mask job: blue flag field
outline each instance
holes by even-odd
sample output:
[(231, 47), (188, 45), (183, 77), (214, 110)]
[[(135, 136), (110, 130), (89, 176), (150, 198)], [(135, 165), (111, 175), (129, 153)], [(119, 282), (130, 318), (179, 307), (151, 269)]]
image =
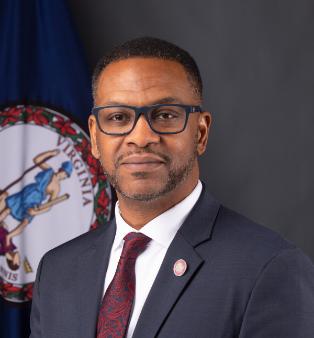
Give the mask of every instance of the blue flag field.
[(49, 250), (107, 221), (111, 213), (111, 192), (110, 187), (96, 160), (91, 156), (89, 138), (86, 132), (86, 123), (92, 104), (90, 79), (65, 1), (61, 0), (0, 0), (0, 180), (0, 338), (23, 338), (29, 336), (29, 319), (33, 284), (40, 259)]

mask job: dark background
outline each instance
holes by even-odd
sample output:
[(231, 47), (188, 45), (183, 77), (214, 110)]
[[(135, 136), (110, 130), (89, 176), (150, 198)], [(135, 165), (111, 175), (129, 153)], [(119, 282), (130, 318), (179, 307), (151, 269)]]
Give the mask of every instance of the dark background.
[(91, 71), (102, 54), (127, 39), (147, 35), (166, 39), (189, 51), (195, 58), (200, 68), (204, 83), (204, 107), (213, 112), (214, 119), (207, 152), (201, 159), (201, 176), (213, 194), (224, 204), (258, 222), (274, 229), (295, 243), (314, 259), (314, 162), (313, 155), (314, 135), (313, 98), (314, 76), (314, 0), (285, 0), (279, 1), (257, 0), (237, 1), (233, 0), (103, 1), (68, 0), (69, 7), (83, 44), (85, 55)]

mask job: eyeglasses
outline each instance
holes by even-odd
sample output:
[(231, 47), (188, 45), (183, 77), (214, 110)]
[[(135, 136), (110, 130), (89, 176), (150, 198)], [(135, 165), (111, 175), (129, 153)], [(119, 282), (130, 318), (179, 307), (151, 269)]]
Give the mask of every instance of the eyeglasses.
[(181, 132), (185, 129), (188, 119), (190, 113), (201, 112), (202, 108), (199, 106), (193, 106), (177, 104), (160, 104), (156, 105), (137, 107), (124, 105), (114, 106), (101, 106), (92, 108), (92, 113), (96, 118), (99, 129), (104, 133), (108, 135), (127, 135), (133, 130), (141, 114), (144, 115), (151, 129), (158, 134), (176, 134)]

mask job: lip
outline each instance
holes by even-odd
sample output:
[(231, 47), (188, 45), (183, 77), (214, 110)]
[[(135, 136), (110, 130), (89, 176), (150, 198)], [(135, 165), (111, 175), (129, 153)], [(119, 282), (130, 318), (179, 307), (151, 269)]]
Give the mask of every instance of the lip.
[(133, 155), (126, 158), (120, 163), (123, 165), (133, 165), (152, 164), (158, 164), (165, 163), (165, 161), (159, 157), (155, 156), (147, 155), (141, 156), (137, 155)]
[(147, 155), (138, 156), (140, 155), (135, 155), (125, 158), (121, 163), (121, 165), (125, 168), (132, 171), (151, 171), (155, 169), (157, 169), (161, 166), (165, 164), (165, 161), (159, 157), (155, 156)]

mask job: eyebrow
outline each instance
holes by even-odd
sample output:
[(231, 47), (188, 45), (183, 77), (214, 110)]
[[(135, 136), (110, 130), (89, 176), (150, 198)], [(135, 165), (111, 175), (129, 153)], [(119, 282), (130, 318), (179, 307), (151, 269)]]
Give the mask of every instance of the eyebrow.
[(163, 104), (170, 103), (168, 104), (175, 103), (179, 103), (180, 101), (174, 97), (167, 97), (160, 99), (152, 102), (151, 105), (159, 104)]
[[(149, 103), (149, 105), (166, 104), (181, 103), (179, 102), (181, 101), (174, 97), (172, 97), (168, 96), (170, 97), (165, 97), (154, 101)], [(127, 104), (116, 101), (108, 101), (104, 104), (107, 106), (122, 106)]]

